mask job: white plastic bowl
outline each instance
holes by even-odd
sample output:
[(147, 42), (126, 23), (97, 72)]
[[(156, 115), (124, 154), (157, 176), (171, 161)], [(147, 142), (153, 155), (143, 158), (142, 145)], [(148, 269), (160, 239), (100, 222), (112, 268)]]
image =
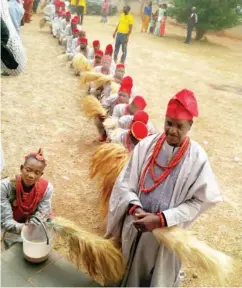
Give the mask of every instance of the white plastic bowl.
[(24, 226), (22, 230), (21, 235), (23, 242), (23, 250), (24, 258), (28, 261), (34, 263), (39, 263), (45, 261), (48, 257), (52, 249), (53, 237), (53, 233), (52, 229), (47, 229), (47, 233), (49, 238), (49, 244), (47, 244), (47, 238), (44, 230), (42, 226), (43, 225), (36, 226), (32, 224), (29, 224)]

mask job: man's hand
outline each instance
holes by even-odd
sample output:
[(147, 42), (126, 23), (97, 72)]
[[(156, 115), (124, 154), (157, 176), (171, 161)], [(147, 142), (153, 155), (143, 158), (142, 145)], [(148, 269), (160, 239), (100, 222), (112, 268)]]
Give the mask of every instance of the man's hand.
[[(43, 223), (47, 222), (49, 219), (50, 218), (48, 214), (44, 213), (41, 213), (37, 211), (33, 216), (35, 216), (39, 218)], [(31, 216), (29, 223), (32, 224), (33, 224), (36, 226), (42, 225), (41, 224), (36, 218), (32, 217)]]
[(157, 215), (151, 213), (147, 213), (145, 212), (143, 213), (139, 213), (134, 216), (138, 218), (138, 220), (133, 221), (134, 226), (139, 230), (143, 232), (147, 232), (145, 231), (152, 232), (154, 229), (162, 227), (161, 226), (160, 217)]
[(133, 216), (135, 220), (139, 220), (139, 218), (140, 220), (139, 215), (143, 215), (147, 214), (142, 208), (138, 207), (137, 207), (132, 214), (132, 216)]
[(127, 44), (129, 40), (129, 36), (128, 34), (125, 40), (125, 44)]

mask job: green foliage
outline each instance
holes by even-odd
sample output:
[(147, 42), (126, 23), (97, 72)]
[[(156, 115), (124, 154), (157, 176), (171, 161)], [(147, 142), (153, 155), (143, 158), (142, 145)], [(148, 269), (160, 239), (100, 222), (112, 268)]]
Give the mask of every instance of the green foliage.
[(173, 0), (174, 7), (169, 8), (168, 15), (175, 19), (181, 23), (186, 23), (188, 19), (191, 9), (194, 5), (196, 8), (196, 12), (198, 15), (198, 21), (197, 28), (204, 31), (211, 30), (219, 30), (233, 27), (239, 23), (239, 16), (234, 9), (240, 4), (240, 0)]

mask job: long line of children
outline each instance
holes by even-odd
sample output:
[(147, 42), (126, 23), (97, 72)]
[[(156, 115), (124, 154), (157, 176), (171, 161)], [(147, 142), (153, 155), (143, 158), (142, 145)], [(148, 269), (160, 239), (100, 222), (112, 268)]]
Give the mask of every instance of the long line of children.
[[(109, 141), (123, 144), (128, 151), (132, 151), (137, 143), (149, 135), (158, 133), (149, 120), (149, 116), (144, 110), (147, 104), (143, 97), (135, 95), (133, 87), (133, 79), (129, 76), (125, 75), (125, 64), (116, 64), (113, 60), (113, 48), (111, 44), (107, 45), (104, 52), (101, 49), (101, 45), (99, 40), (94, 40), (91, 47), (89, 46), (85, 31), (78, 29), (79, 16), (75, 15), (71, 15), (71, 11), (66, 11), (65, 3), (58, 0), (59, 1), (51, 2), (44, 8), (44, 18), (39, 21), (42, 28), (48, 22), (51, 29), (51, 33), (58, 41), (58, 43), (64, 47), (63, 57), (70, 62), (70, 67), (74, 68), (75, 74), (80, 76), (86, 79), (87, 89), (87, 93), (92, 95), (87, 97), (96, 97), (107, 111), (107, 115), (105, 117), (98, 114), (95, 117), (95, 124), (99, 133), (99, 141), (104, 142)], [(103, 78), (107, 80), (97, 87), (95, 80)], [(110, 125), (110, 117), (112, 120), (112, 125)], [(116, 89), (113, 89), (113, 84), (115, 84)], [(116, 129), (117, 133), (111, 133)]]

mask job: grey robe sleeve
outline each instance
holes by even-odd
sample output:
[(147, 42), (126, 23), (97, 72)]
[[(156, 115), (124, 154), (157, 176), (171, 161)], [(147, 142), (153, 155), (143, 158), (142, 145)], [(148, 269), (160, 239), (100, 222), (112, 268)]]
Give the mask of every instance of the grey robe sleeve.
[(43, 198), (41, 200), (38, 206), (37, 210), (42, 213), (49, 215), (51, 214), (51, 201), (53, 194), (53, 185), (50, 183), (49, 183)]
[(208, 160), (202, 165), (200, 172), (197, 176), (193, 183), (188, 192), (192, 197), (174, 208), (171, 208), (167, 210), (163, 211), (164, 215), (165, 215), (168, 227), (181, 224), (183, 223), (186, 224), (193, 221), (203, 212), (218, 202), (222, 202), (222, 198), (217, 184), (215, 178)]
[(9, 201), (9, 196), (12, 188), (9, 178), (8, 178), (1, 181), (1, 228), (7, 231), (16, 232), (18, 229), (22, 224), (19, 223), (13, 219), (13, 214), (11, 205)]
[(137, 145), (134, 150), (131, 158), (120, 174), (114, 186), (111, 196), (109, 204), (109, 211), (107, 227), (107, 236), (114, 235), (120, 235), (123, 220), (128, 210), (130, 204), (136, 205), (142, 207), (138, 196), (139, 186), (138, 188), (140, 175), (139, 154), (139, 145)]

